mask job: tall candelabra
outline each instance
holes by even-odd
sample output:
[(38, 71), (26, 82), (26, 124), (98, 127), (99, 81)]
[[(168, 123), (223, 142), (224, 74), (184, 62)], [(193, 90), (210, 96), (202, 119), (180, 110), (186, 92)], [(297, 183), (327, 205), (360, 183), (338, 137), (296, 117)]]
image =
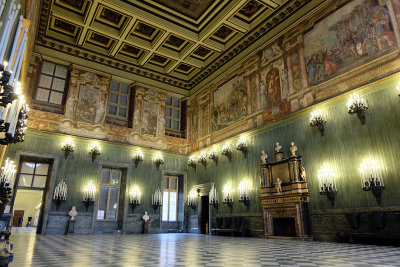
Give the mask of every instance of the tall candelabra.
[(361, 175), (361, 181), (362, 189), (365, 191), (372, 191), (373, 194), (379, 199), (381, 195), (382, 190), (385, 188), (383, 180), (381, 173), (380, 167), (376, 162), (375, 160), (369, 158), (365, 158), (362, 163), (359, 170)]
[(63, 180), (59, 182), (55, 188), (54, 195), (53, 194), (53, 199), (56, 203), (56, 207), (58, 211), (58, 209), (60, 205), (61, 201), (65, 201), (67, 196), (67, 192), (68, 188), (66, 183)]
[(83, 201), (82, 201), (85, 205), (86, 210), (87, 210), (89, 206), (93, 203), (94, 203), (95, 199), (96, 190), (96, 186), (90, 181), (84, 188), (83, 197)]
[(129, 203), (133, 211), (138, 205), (139, 207), (141, 200), (141, 193), (140, 189), (136, 186), (134, 186), (130, 192), (129, 195)]
[(4, 210), (7, 203), (11, 200), (12, 194), (13, 182), (15, 177), (15, 173), (16, 173), (14, 161), (11, 161), (8, 157), (5, 162), (5, 166), (1, 168), (0, 181), (0, 218), (3, 216)]
[(242, 181), (241, 181), (238, 187), (238, 197), (239, 197), (238, 201), (242, 203), (246, 206), (248, 207), (250, 202), (249, 193), (249, 184), (244, 180)]
[(318, 171), (317, 176), (319, 183), (319, 190), (321, 195), (327, 195), (328, 199), (332, 201), (332, 203), (333, 203), (335, 196), (337, 192), (337, 188), (334, 177), (333, 173), (330, 167), (324, 163), (322, 167)]
[(197, 200), (196, 195), (193, 189), (189, 192), (188, 197), (188, 206), (192, 208), (193, 209), (195, 209), (197, 204)]
[(158, 207), (162, 206), (162, 194), (160, 190), (161, 189), (157, 189), (153, 195), (152, 196), (152, 205), (154, 209), (154, 211), (156, 211)]
[[(0, 139), (0, 144), (5, 145), (24, 141), (28, 108), (25, 103), (22, 96), (18, 96), (21, 90), (19, 80), (21, 68), (27, 42), (27, 37), (28, 27), (24, 27), (23, 22), (23, 15), (19, 16), (16, 33), (12, 39), (11, 34), (21, 6), (13, 3), (13, 0), (8, 8), (2, 29), (0, 40), (0, 71), (0, 132), (4, 132), (4, 137)], [(7, 1), (2, 0), (0, 4), (0, 18), (2, 14)], [(8, 50), (9, 44), (12, 45), (10, 50)], [(6, 51), (11, 52), (6, 56)]]
[(215, 185), (212, 185), (212, 187), (209, 193), (209, 204), (215, 207), (216, 208), (218, 207), (219, 201), (219, 196), (217, 191)]

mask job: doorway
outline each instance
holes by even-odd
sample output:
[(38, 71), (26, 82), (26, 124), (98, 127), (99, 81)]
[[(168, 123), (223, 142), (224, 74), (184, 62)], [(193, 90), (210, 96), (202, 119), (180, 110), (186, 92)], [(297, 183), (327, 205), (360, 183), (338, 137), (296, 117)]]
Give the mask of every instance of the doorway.
[(48, 188), (48, 184), (53, 160), (42, 158), (37, 158), (25, 157), (21, 156), (20, 163), (16, 179), (15, 191), (12, 206), (13, 213), (12, 224), (14, 233), (22, 232), (35, 234), (36, 233), (40, 234), (42, 230), (42, 224), (44, 209), (44, 203)]
[(201, 196), (201, 203), (200, 218), (199, 223), (200, 221), (200, 230), (201, 234), (206, 234), (206, 224), (209, 224), (209, 196), (207, 195), (203, 196)]

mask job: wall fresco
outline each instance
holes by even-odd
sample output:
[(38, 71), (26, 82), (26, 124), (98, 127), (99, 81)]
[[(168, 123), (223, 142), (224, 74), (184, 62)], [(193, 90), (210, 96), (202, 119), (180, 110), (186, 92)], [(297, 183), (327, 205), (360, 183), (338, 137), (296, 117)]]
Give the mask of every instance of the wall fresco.
[(386, 1), (370, 0), (355, 0), (332, 14), (319, 23), (308, 33), (304, 35), (305, 49), (305, 57), (307, 64), (308, 81), (310, 85), (315, 85), (347, 71), (380, 56), (389, 51), (393, 50), (397, 47), (397, 43), (389, 13), (388, 7), (383, 3)]

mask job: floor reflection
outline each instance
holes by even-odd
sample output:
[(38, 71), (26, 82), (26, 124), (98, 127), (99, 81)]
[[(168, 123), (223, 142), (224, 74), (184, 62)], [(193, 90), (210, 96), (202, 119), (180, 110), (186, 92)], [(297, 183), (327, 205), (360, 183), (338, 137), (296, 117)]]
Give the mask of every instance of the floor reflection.
[(399, 266), (400, 260), (400, 249), (393, 247), (385, 247), (350, 244), (311, 242), (284, 240), (274, 240), (258, 238), (227, 237), (190, 234), (129, 235), (91, 235), (45, 236), (20, 233), (16, 233), (11, 236), (14, 247), (14, 262), (9, 266), (123, 266), (260, 266), (264, 265), (311, 266), (373, 266), (384, 265)]

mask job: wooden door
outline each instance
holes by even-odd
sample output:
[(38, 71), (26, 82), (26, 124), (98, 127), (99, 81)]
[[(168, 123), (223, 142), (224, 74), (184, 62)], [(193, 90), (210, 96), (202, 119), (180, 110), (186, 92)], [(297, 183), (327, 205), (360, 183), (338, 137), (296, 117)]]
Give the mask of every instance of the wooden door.
[(14, 211), (13, 220), (13, 227), (18, 227), (18, 220), (19, 218), (24, 216), (24, 210), (16, 210)]

